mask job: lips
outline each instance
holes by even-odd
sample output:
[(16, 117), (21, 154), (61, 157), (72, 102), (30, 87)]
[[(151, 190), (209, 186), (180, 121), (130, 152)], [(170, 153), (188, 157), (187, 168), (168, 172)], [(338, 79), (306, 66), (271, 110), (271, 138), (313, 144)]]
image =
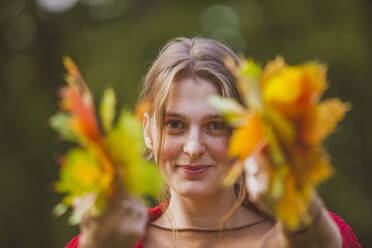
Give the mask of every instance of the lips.
[(178, 166), (186, 175), (196, 177), (194, 176), (199, 176), (207, 172), (211, 167), (212, 166), (206, 165), (180, 165)]

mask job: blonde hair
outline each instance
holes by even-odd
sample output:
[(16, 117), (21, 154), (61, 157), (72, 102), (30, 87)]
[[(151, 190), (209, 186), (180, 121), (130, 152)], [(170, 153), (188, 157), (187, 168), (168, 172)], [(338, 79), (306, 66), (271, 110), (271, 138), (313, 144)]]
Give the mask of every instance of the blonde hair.
[[(237, 99), (240, 103), (242, 101), (236, 86), (236, 81), (232, 74), (226, 67), (224, 62), (227, 57), (232, 58), (235, 63), (239, 65), (239, 59), (231, 49), (217, 41), (199, 37), (189, 38), (180, 37), (169, 41), (160, 52), (148, 72), (144, 79), (140, 95), (140, 101), (152, 103), (148, 113), (153, 136), (153, 147), (154, 151), (146, 151), (148, 158), (153, 157), (158, 163), (161, 150), (163, 139), (164, 116), (169, 92), (172, 82), (180, 78), (187, 77), (199, 77), (213, 82), (219, 89), (222, 97), (231, 97)], [(229, 213), (225, 216), (221, 227), (234, 212), (247, 199), (247, 193), (243, 175), (235, 186), (237, 190), (237, 199)], [(168, 193), (165, 198), (169, 197)]]

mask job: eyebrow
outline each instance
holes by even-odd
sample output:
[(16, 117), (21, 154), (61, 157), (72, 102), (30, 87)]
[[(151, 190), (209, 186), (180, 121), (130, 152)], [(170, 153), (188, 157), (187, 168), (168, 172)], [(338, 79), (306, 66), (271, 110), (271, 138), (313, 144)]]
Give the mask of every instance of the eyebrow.
[[(165, 115), (167, 117), (173, 117), (178, 118), (185, 119), (187, 118), (183, 115), (179, 113), (175, 112), (166, 112)], [(210, 114), (212, 115), (208, 115), (202, 119), (224, 119), (222, 115), (216, 114)]]

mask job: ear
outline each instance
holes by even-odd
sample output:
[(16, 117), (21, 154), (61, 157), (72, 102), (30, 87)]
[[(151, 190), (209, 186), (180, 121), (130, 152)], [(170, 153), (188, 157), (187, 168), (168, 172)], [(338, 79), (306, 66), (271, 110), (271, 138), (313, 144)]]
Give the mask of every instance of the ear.
[(153, 145), (150, 124), (150, 119), (148, 114), (147, 111), (144, 115), (143, 121), (144, 139), (145, 143), (147, 147), (147, 148), (152, 149), (153, 147)]

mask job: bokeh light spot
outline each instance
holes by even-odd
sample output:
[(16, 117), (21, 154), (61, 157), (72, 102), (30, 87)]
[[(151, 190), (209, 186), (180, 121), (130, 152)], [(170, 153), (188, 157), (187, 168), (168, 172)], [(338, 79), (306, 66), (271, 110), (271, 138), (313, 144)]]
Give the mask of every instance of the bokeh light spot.
[(210, 37), (213, 39), (219, 40), (224, 42), (228, 44), (233, 50), (239, 53), (244, 52), (246, 47), (245, 40), (240, 33), (240, 32), (235, 29), (228, 27), (223, 27), (225, 28), (220, 28), (215, 30), (211, 33)]
[(42, 8), (47, 11), (52, 12), (60, 12), (68, 10), (75, 6), (78, 1), (79, 0), (37, 0), (37, 2), (41, 8)]
[(125, 0), (108, 0), (99, 5), (93, 5), (89, 6), (89, 13), (92, 18), (103, 21), (114, 19), (118, 17), (123, 13), (125, 5)]
[(79, 3), (87, 5), (100, 5), (105, 3), (111, 0), (80, 0)]
[(214, 29), (228, 26), (229, 27), (235, 27), (235, 28), (239, 27), (239, 18), (235, 11), (231, 8), (229, 6), (223, 5), (213, 5), (209, 7), (203, 12), (203, 13), (201, 17), (201, 23), (203, 27), (204, 28), (208, 30), (210, 29)]
[(20, 14), (22, 10), (23, 10), (25, 6), (26, 0), (14, 0), (10, 1), (5, 1), (1, 4), (0, 5), (0, 19), (5, 19), (14, 17)]
[(34, 39), (36, 34), (37, 29), (36, 20), (32, 15), (28, 14), (22, 14), (12, 19), (7, 30), (6, 35), (7, 46), (13, 50), (19, 50), (24, 48), (30, 45)]

